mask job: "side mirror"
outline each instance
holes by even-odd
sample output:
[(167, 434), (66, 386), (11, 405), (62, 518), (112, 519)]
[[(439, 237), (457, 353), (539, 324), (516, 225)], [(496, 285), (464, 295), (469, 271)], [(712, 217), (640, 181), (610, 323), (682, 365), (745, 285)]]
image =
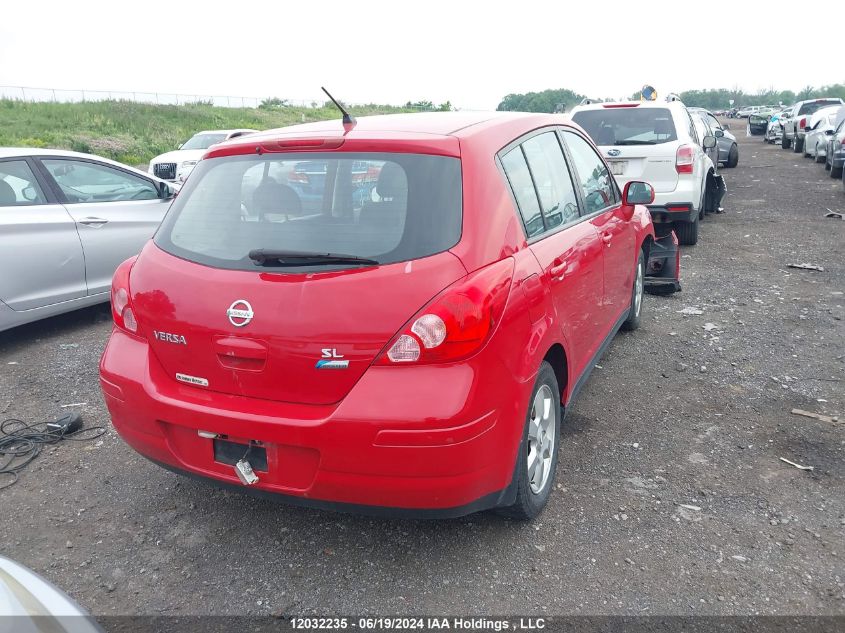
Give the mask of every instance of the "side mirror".
[(809, 126), (806, 126), (803, 128), (805, 132), (808, 132), (812, 130), (813, 129)]
[(724, 131), (720, 129), (718, 129), (714, 131), (714, 133), (716, 138), (720, 138), (724, 137)]
[(639, 204), (644, 205), (651, 204), (654, 200), (655, 193), (653, 187), (648, 183), (640, 181), (630, 181), (624, 186), (622, 197), (622, 205), (628, 207)]
[(157, 185), (158, 197), (162, 199), (169, 199), (175, 197), (176, 190), (171, 185), (166, 182), (159, 182)]
[(703, 140), (703, 149), (710, 149), (716, 147), (716, 137), (710, 135), (706, 135)]
[(831, 129), (826, 129), (824, 132), (825, 135), (830, 135), (828, 136), (834, 135), (835, 131)]

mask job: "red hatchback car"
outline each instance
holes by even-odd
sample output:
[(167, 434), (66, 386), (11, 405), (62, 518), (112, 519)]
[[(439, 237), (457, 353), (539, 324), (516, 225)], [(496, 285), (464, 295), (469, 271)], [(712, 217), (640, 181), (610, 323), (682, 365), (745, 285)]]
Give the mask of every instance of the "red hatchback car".
[(645, 266), (655, 234), (646, 207), (654, 193), (646, 183), (630, 183), (622, 193), (586, 133), (562, 116), (503, 113), (432, 113), (361, 118), (355, 126), (326, 122), (290, 127), (214, 145), (192, 173), (155, 236), (137, 258), (124, 262), (114, 276), (112, 299), (115, 326), (100, 363), (101, 384), (116, 430), (139, 453), (169, 469), (263, 492), (297, 503), (377, 514), (449, 517), (495, 507), (518, 518), (534, 518), (546, 504), (555, 475), (562, 414), (619, 327), (633, 330), (640, 320)]

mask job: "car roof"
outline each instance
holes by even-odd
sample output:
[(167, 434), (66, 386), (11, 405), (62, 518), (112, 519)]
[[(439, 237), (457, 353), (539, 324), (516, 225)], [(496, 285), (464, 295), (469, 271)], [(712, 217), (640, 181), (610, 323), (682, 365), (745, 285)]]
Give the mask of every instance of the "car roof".
[(485, 137), (493, 144), (503, 139), (503, 145), (529, 130), (551, 125), (565, 125), (578, 128), (566, 115), (558, 114), (487, 111), (408, 113), (359, 117), (353, 127), (345, 127), (339, 119), (300, 124), (261, 132), (244, 137), (239, 137), (214, 145), (205, 156), (212, 157), (245, 153), (254, 151), (257, 144), (271, 145), (275, 142), (286, 142), (296, 139), (323, 138), (342, 138), (345, 142), (360, 143), (369, 141), (408, 142), (431, 147), (438, 146), (450, 155), (459, 155), (459, 140)]
[(145, 173), (131, 166), (97, 155), (65, 150), (50, 149), (42, 148), (0, 147), (0, 159), (32, 156), (47, 157), (75, 158), (95, 160), (118, 168), (136, 173), (146, 178), (159, 181), (162, 180), (150, 174)]
[(205, 130), (197, 132), (192, 136), (195, 136), (201, 134), (225, 134), (227, 135), (236, 132), (256, 132), (256, 130), (245, 128), (236, 128), (234, 129), (210, 130)]
[(681, 101), (677, 100), (668, 101), (662, 100), (650, 101), (634, 101), (612, 102), (602, 102), (579, 105), (573, 108), (572, 112), (587, 110), (595, 110), (619, 108), (631, 107), (652, 108), (683, 108), (687, 107)]

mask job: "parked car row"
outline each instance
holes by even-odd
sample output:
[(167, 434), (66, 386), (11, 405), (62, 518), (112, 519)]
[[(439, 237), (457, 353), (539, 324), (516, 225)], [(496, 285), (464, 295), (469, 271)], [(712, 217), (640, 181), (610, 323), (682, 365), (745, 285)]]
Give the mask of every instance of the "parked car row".
[(819, 163), (823, 163), (832, 178), (843, 178), (843, 165), (845, 165), (845, 102), (837, 97), (802, 101), (782, 111), (773, 113), (769, 120), (764, 138), (765, 142), (780, 143), (782, 148), (789, 149)]

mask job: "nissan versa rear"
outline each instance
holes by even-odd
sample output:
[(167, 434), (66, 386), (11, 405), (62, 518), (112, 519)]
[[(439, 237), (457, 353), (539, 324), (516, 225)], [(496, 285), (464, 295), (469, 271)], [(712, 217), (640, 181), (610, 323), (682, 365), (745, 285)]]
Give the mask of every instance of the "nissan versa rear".
[(155, 236), (137, 258), (124, 262), (114, 276), (112, 299), (115, 326), (101, 361), (101, 384), (116, 430), (139, 453), (169, 469), (274, 495), (294, 503), (380, 514), (446, 517), (492, 508), (530, 519), (544, 507), (553, 484), (563, 412), (604, 346), (620, 327), (635, 328), (640, 317), (645, 266), (654, 231), (645, 208), (654, 195), (646, 183), (630, 183), (622, 193), (584, 132), (559, 116), (447, 113), (362, 118), (357, 124), (315, 123), (254, 135), (212, 147), (196, 167)]

